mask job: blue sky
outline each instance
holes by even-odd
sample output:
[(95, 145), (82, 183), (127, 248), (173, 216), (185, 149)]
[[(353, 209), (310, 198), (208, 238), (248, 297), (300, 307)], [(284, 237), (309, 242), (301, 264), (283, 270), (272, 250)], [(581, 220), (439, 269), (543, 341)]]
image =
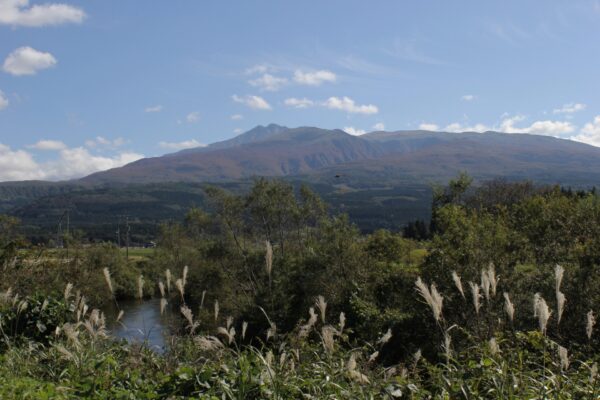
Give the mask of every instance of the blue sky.
[(375, 130), (424, 129), (458, 131), (469, 130), (535, 133), (574, 139), (600, 146), (600, 1), (352, 1), (115, 1), (111, 0), (65, 1), (0, 0), (0, 180), (72, 178), (119, 165), (144, 156), (153, 156), (229, 138), (260, 124), (276, 123), (292, 127), (305, 125), (344, 129), (352, 135)]

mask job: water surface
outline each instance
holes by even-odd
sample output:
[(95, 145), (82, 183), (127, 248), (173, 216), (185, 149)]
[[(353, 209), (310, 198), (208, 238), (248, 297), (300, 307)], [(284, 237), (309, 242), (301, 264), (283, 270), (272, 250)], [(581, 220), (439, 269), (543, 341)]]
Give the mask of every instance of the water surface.
[(136, 300), (119, 301), (119, 308), (125, 312), (122, 318), (119, 322), (115, 321), (119, 311), (114, 305), (104, 310), (106, 315), (108, 328), (111, 334), (117, 338), (122, 338), (131, 343), (145, 343), (154, 350), (160, 352), (164, 351), (173, 323), (172, 319), (167, 316), (161, 316), (160, 311), (160, 299), (151, 299), (142, 301)]

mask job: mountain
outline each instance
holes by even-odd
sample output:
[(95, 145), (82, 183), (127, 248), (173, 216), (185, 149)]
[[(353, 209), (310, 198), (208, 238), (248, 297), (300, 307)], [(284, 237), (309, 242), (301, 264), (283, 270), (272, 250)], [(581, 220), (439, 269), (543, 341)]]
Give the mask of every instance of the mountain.
[(288, 176), (308, 173), (327, 167), (350, 162), (377, 158), (383, 154), (381, 146), (348, 134), (340, 130), (328, 130), (311, 127), (289, 129), (270, 124), (267, 128), (258, 127), (235, 139), (207, 147), (160, 157), (142, 159), (122, 167), (96, 173), (82, 179), (83, 183), (140, 183), (178, 181), (217, 181), (241, 179), (256, 176)]
[(557, 183), (575, 185), (600, 185), (600, 148), (572, 141), (546, 136), (526, 134), (509, 134), (489, 131), (484, 133), (468, 132), (459, 133), (422, 131), (373, 132), (360, 136), (352, 136), (341, 130), (329, 130), (312, 127), (289, 128), (272, 124), (267, 126), (259, 126), (234, 138), (204, 147), (186, 150), (160, 157), (142, 159), (123, 167), (96, 173), (82, 179), (78, 182), (90, 184), (225, 181), (262, 176), (280, 177), (285, 176), (322, 177), (339, 175), (338, 170), (347, 175), (366, 177), (370, 175), (393, 182), (395, 180), (421, 181), (426, 180), (446, 180), (465, 170), (479, 180), (500, 177), (511, 179), (530, 179), (546, 183)]

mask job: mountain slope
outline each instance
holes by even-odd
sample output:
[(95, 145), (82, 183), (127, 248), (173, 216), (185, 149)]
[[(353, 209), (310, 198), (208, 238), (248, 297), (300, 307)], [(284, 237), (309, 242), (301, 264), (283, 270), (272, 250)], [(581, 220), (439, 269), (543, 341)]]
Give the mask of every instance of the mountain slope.
[(82, 179), (80, 183), (141, 183), (179, 181), (224, 181), (259, 176), (310, 176), (339, 175), (337, 171), (367, 179), (370, 174), (384, 180), (446, 180), (461, 171), (467, 171), (476, 178), (487, 179), (498, 177), (538, 180), (542, 182), (578, 185), (600, 185), (600, 148), (576, 142), (546, 136), (489, 132), (483, 133), (467, 132), (461, 133), (418, 131), (374, 132), (358, 137), (350, 135), (340, 130), (328, 130), (311, 127), (288, 128), (272, 124), (265, 127), (259, 126), (235, 138), (202, 148), (192, 149), (160, 157), (143, 159), (120, 168), (97, 173)]

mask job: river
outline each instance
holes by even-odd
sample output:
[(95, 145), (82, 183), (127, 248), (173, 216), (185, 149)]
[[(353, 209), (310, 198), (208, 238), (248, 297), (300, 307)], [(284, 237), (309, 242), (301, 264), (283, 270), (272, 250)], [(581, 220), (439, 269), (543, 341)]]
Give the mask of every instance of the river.
[(107, 328), (114, 337), (126, 339), (129, 343), (141, 343), (145, 342), (150, 348), (158, 352), (164, 352), (170, 333), (170, 327), (173, 326), (173, 318), (166, 315), (161, 316), (160, 311), (160, 299), (152, 299), (143, 301), (135, 300), (119, 301), (119, 308), (124, 311), (124, 315), (119, 322), (115, 322), (119, 311), (115, 306), (108, 307), (104, 310), (107, 321)]

